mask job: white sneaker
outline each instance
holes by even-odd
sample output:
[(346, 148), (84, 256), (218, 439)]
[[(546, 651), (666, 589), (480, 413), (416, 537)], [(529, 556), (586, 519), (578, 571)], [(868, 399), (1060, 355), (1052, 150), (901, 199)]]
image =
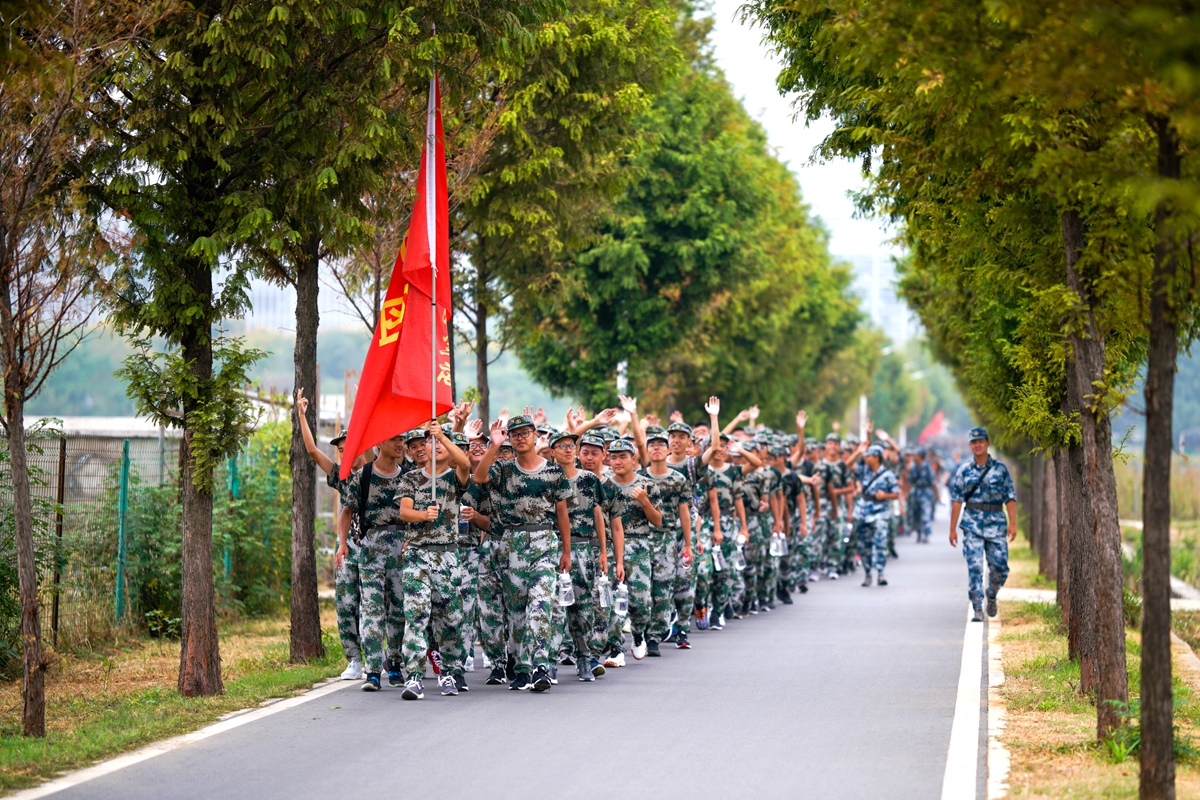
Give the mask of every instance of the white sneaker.
[(625, 657), (623, 652), (620, 652), (615, 655), (611, 654), (604, 659), (604, 667), (619, 668), (625, 666)]
[(808, 579), (809, 582), (819, 582), (821, 576), (815, 570), (809, 574)]
[(489, 658), (488, 658), (485, 653), (482, 657), (482, 668), (485, 670), (490, 670), (493, 665)]
[(832, 569), (828, 573), (827, 578), (831, 580), (839, 580), (839, 575), (837, 571)]
[(358, 680), (362, 678), (363, 670), (361, 662), (357, 659), (352, 659), (344, 671), (340, 675), (340, 680)]
[(631, 622), (627, 617), (623, 623), (622, 630), (625, 633), (631, 633)]
[(632, 655), (637, 660), (642, 660), (646, 655), (648, 647), (645, 639), (643, 638), (640, 642), (635, 644), (632, 649)]
[(468, 655), (464, 660), (464, 672), (475, 672), (474, 659), (473, 655)]

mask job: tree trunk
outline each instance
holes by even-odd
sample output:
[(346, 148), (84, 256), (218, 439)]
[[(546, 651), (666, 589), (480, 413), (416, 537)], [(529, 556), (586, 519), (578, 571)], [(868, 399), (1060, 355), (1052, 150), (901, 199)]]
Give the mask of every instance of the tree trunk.
[[(1173, 716), (1172, 675), (1170, 635), (1170, 486), (1174, 376), (1177, 353), (1177, 321), (1170, 289), (1177, 267), (1174, 238), (1170, 223), (1171, 209), (1163, 202), (1156, 210), (1155, 224), (1157, 237), (1149, 318), (1149, 354), (1145, 385), (1146, 418), (1143, 485), (1143, 582), (1140, 789), (1141, 800), (1174, 799)], [(1176, 132), (1165, 118), (1151, 118), (1159, 139), (1158, 174), (1169, 179), (1178, 179), (1181, 173)]]
[(475, 302), (475, 344), (474, 349), (476, 357), (476, 385), (479, 396), (477, 407), (479, 417), (483, 422), (485, 430), (490, 423), (490, 394), (488, 382), (488, 336), (487, 327), (488, 313), (485, 299), (486, 291), (486, 277), (481, 268), (477, 266), (477, 278), (474, 296)]
[(1072, 569), (1070, 504), (1067, 495), (1070, 489), (1070, 478), (1069, 455), (1067, 450), (1058, 450), (1054, 457), (1055, 465), (1056, 517), (1058, 536), (1058, 581), (1056, 585), (1057, 599), (1060, 608), (1063, 628), (1068, 631), (1068, 654), (1070, 659), (1074, 660), (1078, 659), (1077, 639), (1074, 633), (1076, 625), (1071, 615), (1072, 603), (1072, 585), (1071, 581)]
[(1031, 546), (1038, 558), (1040, 574), (1045, 575), (1046, 571), (1045, 554), (1043, 546), (1044, 500), (1044, 488), (1043, 484), (1045, 467), (1045, 460), (1043, 454), (1035, 453), (1030, 456), (1029, 468), (1030, 484), (1028, 499), (1029, 538)]
[(1067, 284), (1080, 298), (1083, 323), (1072, 326), (1071, 341), (1077, 387), (1082, 403), (1078, 406), (1084, 470), (1081, 487), (1090, 504), (1090, 529), (1083, 533), (1095, 542), (1096, 648), (1098, 673), (1097, 694), (1097, 736), (1102, 737), (1121, 724), (1120, 710), (1114, 705), (1128, 703), (1120, 532), (1117, 509), (1115, 473), (1112, 466), (1111, 425), (1107, 411), (1095, 393), (1103, 385), (1105, 368), (1105, 343), (1091, 308), (1091, 291), (1076, 268), (1084, 243), (1083, 222), (1075, 211), (1063, 213), (1063, 231)]
[(1044, 547), (1044, 557), (1042, 561), (1045, 569), (1043, 574), (1050, 580), (1059, 582), (1059, 559), (1058, 532), (1056, 459), (1052, 457), (1044, 459), (1043, 478), (1043, 497), (1042, 501), (1043, 517), (1042, 523)]
[[(181, 592), (181, 650), (178, 689), (185, 696), (207, 696), (223, 693), (220, 666), (219, 643), (216, 627), (212, 529), (213, 496), (211, 488), (212, 468), (196, 472), (195, 454), (192, 450), (195, 419), (200, 412), (195, 399), (184, 395), (184, 437), (181, 447), (187, 451), (181, 476), (182, 515)], [(212, 357), (211, 330), (207, 320), (189, 326), (181, 342), (183, 356), (190, 365), (193, 377), (200, 383), (206, 383), (212, 379)], [(199, 297), (212, 297), (211, 272), (205, 263), (192, 264), (192, 285)]]
[[(292, 544), (289, 660), (294, 664), (324, 657), (320, 623), (315, 546), (315, 466), (306, 451), (298, 420), (293, 418), (290, 460), (292, 479)], [(295, 263), (296, 311), (296, 337), (294, 351), (294, 387), (303, 388), (310, 401), (307, 417), (311, 431), (318, 431), (317, 422), (319, 399), (316, 385), (320, 238), (314, 235), (304, 242)]]
[[(1066, 450), (1064, 504), (1059, 509), (1064, 513), (1069, 525), (1070, 581), (1070, 609), (1068, 633), (1068, 652), (1073, 659), (1079, 660), (1081, 667), (1081, 692), (1087, 694), (1095, 692), (1098, 681), (1096, 656), (1097, 636), (1096, 566), (1097, 560), (1095, 539), (1092, 535), (1091, 508), (1084, 494), (1086, 490), (1084, 458), (1081, 444), (1071, 443)], [(1066, 401), (1068, 408), (1078, 411), (1082, 403), (1073, 360), (1068, 360), (1066, 382), (1067, 386)]]

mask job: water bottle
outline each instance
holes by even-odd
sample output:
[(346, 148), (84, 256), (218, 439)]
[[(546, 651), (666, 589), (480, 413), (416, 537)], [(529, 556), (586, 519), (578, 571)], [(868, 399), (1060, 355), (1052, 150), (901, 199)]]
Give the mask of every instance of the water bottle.
[(599, 597), (599, 605), (603, 608), (611, 608), (613, 601), (613, 592), (610, 580), (607, 575), (601, 574), (596, 582), (596, 587)]
[(783, 557), (787, 556), (789, 552), (789, 547), (787, 537), (784, 533), (780, 533), (779, 538), (780, 556)]
[(725, 561), (721, 549), (719, 545), (714, 545), (712, 552), (713, 568), (715, 572), (721, 572), (725, 567)]
[(742, 545), (739, 544), (735, 551), (733, 559), (733, 565), (734, 569), (740, 572), (746, 568), (746, 562)]
[(618, 618), (623, 620), (627, 617), (629, 609), (629, 594), (627, 586), (624, 582), (619, 582), (614, 597), (614, 604), (613, 609), (615, 614)]
[(557, 587), (557, 598), (560, 605), (564, 607), (573, 605), (575, 601), (572, 578), (566, 571), (558, 574)]
[(779, 543), (779, 534), (776, 532), (772, 532), (769, 544), (768, 552), (771, 557), (778, 557), (782, 555)]

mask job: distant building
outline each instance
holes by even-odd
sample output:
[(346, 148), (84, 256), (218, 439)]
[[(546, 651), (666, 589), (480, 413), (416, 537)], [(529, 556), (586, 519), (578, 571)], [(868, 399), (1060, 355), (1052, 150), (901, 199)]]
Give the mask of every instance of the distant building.
[(920, 326), (915, 316), (903, 300), (896, 296), (896, 274), (892, 256), (884, 251), (873, 255), (835, 255), (852, 266), (854, 277), (851, 289), (861, 299), (861, 308), (875, 326), (884, 332), (895, 345), (900, 346), (920, 333)]

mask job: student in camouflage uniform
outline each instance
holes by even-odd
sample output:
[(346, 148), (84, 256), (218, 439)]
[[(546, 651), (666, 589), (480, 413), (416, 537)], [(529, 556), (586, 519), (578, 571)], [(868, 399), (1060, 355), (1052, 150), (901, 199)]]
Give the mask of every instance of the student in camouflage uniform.
[[(507, 566), (500, 556), (502, 533), (502, 527), (495, 513), (494, 488), (491, 484), (473, 483), (464, 495), (464, 502), (475, 509), (474, 525), (478, 535), (477, 597), (479, 633), (486, 666), (490, 665), (490, 672), (486, 681), (487, 685), (501, 685), (509, 680), (508, 642), (510, 635), (509, 619), (504, 599), (503, 576)], [(485, 433), (475, 432), (470, 440), (469, 450), (473, 473), (488, 448), (490, 440)]]
[(656, 657), (660, 655), (659, 643), (670, 636), (675, 602), (676, 573), (678, 562), (682, 561), (690, 567), (692, 560), (691, 487), (681, 473), (670, 468), (667, 463), (670, 445), (667, 431), (657, 426), (648, 426), (645, 433), (647, 452), (650, 464), (640, 471), (641, 475), (658, 485), (661, 502), (662, 525), (654, 528), (652, 543), (651, 572), (651, 626), (647, 633), (647, 655)]
[(983, 582), (984, 560), (988, 569), (988, 582), (986, 592), (988, 616), (997, 614), (997, 594), (1008, 576), (1008, 543), (1016, 538), (1016, 498), (1014, 484), (1006, 466), (988, 454), (989, 439), (986, 428), (974, 427), (969, 433), (973, 459), (966, 461), (959, 467), (949, 485), (952, 503), (949, 540), (952, 546), (957, 546), (957, 531), (961, 517), (963, 540), (963, 553), (968, 565), (968, 595), (974, 609), (973, 621), (982, 621)]
[(701, 501), (706, 496), (703, 488), (707, 465), (702, 456), (688, 453), (694, 445), (691, 427), (680, 419), (672, 422), (667, 429), (670, 453), (666, 460), (666, 466), (682, 475), (687, 484), (689, 497), (691, 501), (689, 518), (694, 536), (693, 558), (688, 561), (684, 561), (683, 530), (681, 526), (678, 533), (674, 596), (676, 615), (675, 629), (668, 635), (668, 641), (673, 641), (678, 649), (690, 649), (689, 635), (691, 619), (695, 610), (697, 572), (701, 567), (700, 562), (710, 557), (707, 548), (711, 548), (711, 538), (703, 546), (699, 537), (699, 528)]
[(463, 578), (459, 555), (459, 508), (464, 491), (469, 484), (469, 460), (436, 423), (408, 434), (409, 451), (418, 467), (405, 475), (400, 488), (401, 519), (407, 524), (402, 562), (405, 619), (406, 623), (402, 649), (407, 675), (402, 699), (417, 700), (423, 698), (423, 681), (428, 665), (428, 651), (436, 644), (442, 659), (441, 673), (438, 680), (442, 696), (453, 696), (467, 689), (463, 671)]
[(550, 650), (555, 653), (562, 644), (565, 632), (569, 631), (577, 674), (580, 681), (589, 682), (605, 672), (600, 663), (604, 642), (597, 630), (596, 622), (597, 600), (594, 583), (607, 559), (605, 519), (602, 508), (606, 491), (599, 477), (591, 471), (579, 469), (576, 464), (578, 436), (564, 430), (549, 437), (550, 450), (570, 483), (573, 498), (569, 506), (571, 529), (571, 574), (575, 600), (565, 611), (563, 623), (557, 631)]
[(888, 524), (892, 514), (891, 501), (899, 498), (899, 487), (894, 475), (883, 463), (884, 450), (878, 445), (872, 445), (866, 449), (863, 459), (865, 468), (861, 476), (862, 492), (855, 502), (855, 520), (857, 536), (865, 572), (864, 587), (872, 586), (872, 571), (876, 573), (878, 586), (888, 585), (884, 575), (887, 557)]
[[(389, 620), (393, 627), (403, 629), (403, 597), (390, 597), (399, 581), (388, 570), (395, 565), (395, 554), (403, 543), (403, 525), (400, 515), (399, 497), (404, 473), (401, 466), (404, 455), (403, 435), (398, 435), (379, 444), (379, 458), (352, 473), (346, 480), (338, 483), (343, 505), (359, 516), (363, 534), (360, 555), (360, 573), (362, 584), (361, 617), (361, 641), (366, 679), (362, 687), (364, 691), (377, 691), (380, 687), (380, 676), (384, 666), (385, 651), (389, 649), (388, 636)], [(389, 668), (389, 682), (394, 685), (404, 683), (399, 675), (393, 676)], [(364, 473), (369, 475), (364, 496)]]
[(816, 473), (821, 482), (821, 512), (817, 522), (822, 542), (823, 556), (819, 569), (826, 570), (826, 577), (836, 580), (843, 569), (848, 550), (849, 536), (846, 532), (846, 521), (845, 496), (853, 491), (848, 470), (841, 457), (842, 451), (840, 437), (834, 432), (826, 436), (824, 457), (815, 464)]
[[(497, 420), (491, 426), (489, 447), (474, 472), (475, 482), (495, 485), (494, 510), (504, 529), (497, 557), (508, 565), (504, 573), (504, 596), (517, 644), (515, 677), (509, 689), (543, 691), (552, 687), (549, 645), (552, 632), (550, 620), (555, 582), (555, 561), (560, 572), (570, 572), (571, 563), (568, 503), (572, 498), (570, 483), (558, 465), (537, 455), (535, 450), (537, 437), (533, 421), (527, 415), (517, 415), (509, 419), (506, 428)], [(498, 450), (510, 437), (517, 455), (512, 461), (497, 461)]]
[[(651, 590), (654, 529), (663, 526), (662, 501), (657, 484), (636, 473), (637, 450), (633, 443), (620, 438), (609, 445), (608, 452), (613, 475), (609, 482), (612, 492), (612, 525), (615, 541), (619, 538), (622, 543), (625, 580), (630, 596), (628, 615), (633, 636), (632, 656), (639, 660), (646, 656), (648, 648), (646, 636), (651, 627)], [(623, 621), (612, 613), (613, 623), (610, 627), (607, 645), (610, 653), (624, 652)]]
[[(743, 465), (742, 494), (747, 521), (748, 540), (743, 545), (746, 566), (741, 575), (745, 589), (735, 616), (742, 616), (759, 613), (758, 600), (761, 587), (765, 581), (770, 559), (768, 550), (770, 530), (773, 524), (770, 513), (770, 497), (773, 490), (774, 475), (768, 467), (754, 468)], [(757, 439), (749, 439), (744, 446), (748, 452), (756, 452), (761, 445)]]
[(936, 476), (931, 466), (927, 463), (925, 449), (918, 447), (913, 454), (914, 458), (908, 472), (910, 518), (913, 522), (913, 528), (917, 534), (917, 542), (928, 542), (931, 533), (936, 501)]
[[(596, 499), (604, 525), (603, 551), (597, 559), (599, 565), (610, 577), (615, 575), (618, 582), (624, 581), (623, 543), (615, 534), (612, 527), (613, 490), (607, 477), (602, 477), (607, 457), (607, 443), (599, 433), (593, 431), (582, 435), (576, 448), (581, 469), (594, 475), (600, 483)], [(597, 599), (594, 609), (594, 638), (600, 642), (601, 655), (589, 662), (593, 675), (599, 677), (605, 674), (605, 667), (624, 667), (624, 652), (615, 655), (605, 652), (611, 613), (599, 607)]]
[(742, 467), (728, 462), (729, 456), (741, 453), (740, 447), (731, 441), (727, 434), (721, 433), (707, 475), (708, 515), (713, 547), (721, 550), (726, 569), (714, 570), (711, 575), (711, 588), (703, 584), (704, 575), (698, 575), (697, 602), (698, 607), (702, 598), (708, 603), (708, 627), (719, 629), (723, 626), (722, 618), (731, 602), (739, 602), (742, 589), (741, 573), (734, 566), (734, 554), (749, 539), (742, 489)]

